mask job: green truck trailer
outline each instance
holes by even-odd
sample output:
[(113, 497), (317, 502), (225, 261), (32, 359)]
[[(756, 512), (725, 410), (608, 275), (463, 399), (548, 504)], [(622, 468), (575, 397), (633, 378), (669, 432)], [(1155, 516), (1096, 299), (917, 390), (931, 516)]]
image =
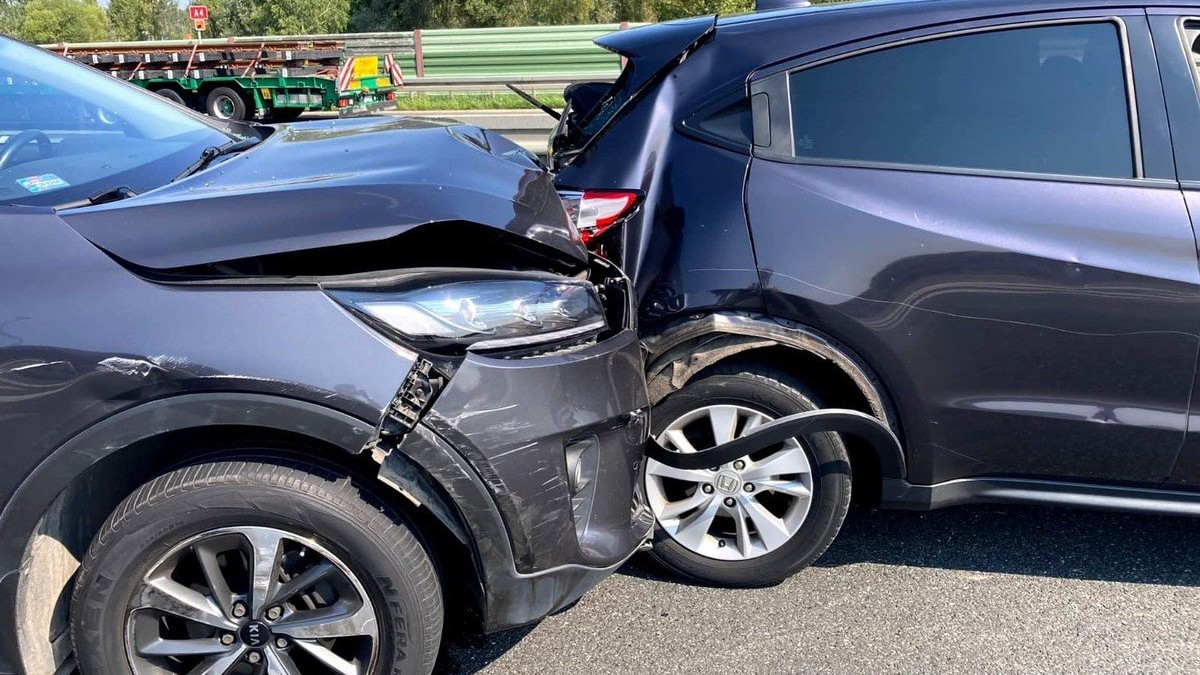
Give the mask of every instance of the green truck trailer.
[(403, 83), (400, 69), (391, 54), (348, 56), (341, 42), (260, 38), (234, 38), (206, 40), (75, 44), (48, 46), (65, 56), (136, 84), (175, 102), (221, 119), (274, 121), (291, 121), (307, 110), (336, 110), (345, 115), (393, 107), (396, 91)]

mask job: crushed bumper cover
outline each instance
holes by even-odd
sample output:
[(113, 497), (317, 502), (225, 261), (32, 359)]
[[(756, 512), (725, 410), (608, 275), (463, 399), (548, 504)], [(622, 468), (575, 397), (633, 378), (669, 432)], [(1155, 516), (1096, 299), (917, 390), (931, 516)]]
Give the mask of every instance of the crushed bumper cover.
[(429, 410), (382, 462), (381, 479), (400, 485), (413, 484), (403, 474), (411, 466), (420, 467), (445, 494), (446, 500), (427, 499), (431, 495), (414, 495), (422, 503), (442, 501), (457, 514), (435, 514), (445, 522), (459, 523), (457, 535), (471, 544), (483, 585), (481, 596), (484, 631), (494, 631), (529, 623), (570, 604), (628, 559), (650, 535), (654, 520), (644, 501), (638, 477), (648, 434), (648, 408), (641, 351), (635, 332), (626, 329), (600, 343), (575, 352), (522, 359), (502, 359), (470, 354), (438, 394)]

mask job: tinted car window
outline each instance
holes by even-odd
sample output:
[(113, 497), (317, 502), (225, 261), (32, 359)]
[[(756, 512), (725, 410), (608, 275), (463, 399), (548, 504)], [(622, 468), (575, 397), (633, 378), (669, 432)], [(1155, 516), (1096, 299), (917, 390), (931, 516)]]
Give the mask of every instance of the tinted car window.
[(1115, 24), (1109, 22), (1022, 28), (936, 39), (863, 54), (790, 74), (795, 153), (799, 157), (1102, 177), (1132, 177), (1135, 171), (1128, 99), (1120, 39)]
[(0, 37), (0, 204), (52, 205), (74, 200), (114, 187), (129, 187), (138, 192), (160, 186), (198, 157), (205, 147), (227, 143), (234, 136), (201, 117), (96, 70), (70, 62), (44, 50)]

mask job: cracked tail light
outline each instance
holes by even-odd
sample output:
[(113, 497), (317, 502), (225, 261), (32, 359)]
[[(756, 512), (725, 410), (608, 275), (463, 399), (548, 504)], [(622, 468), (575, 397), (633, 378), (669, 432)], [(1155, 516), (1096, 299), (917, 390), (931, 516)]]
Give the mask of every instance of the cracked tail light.
[(561, 193), (565, 207), (574, 222), (584, 244), (591, 247), (596, 238), (630, 214), (639, 202), (640, 194), (633, 191), (607, 191), (589, 190), (581, 192), (567, 192)]

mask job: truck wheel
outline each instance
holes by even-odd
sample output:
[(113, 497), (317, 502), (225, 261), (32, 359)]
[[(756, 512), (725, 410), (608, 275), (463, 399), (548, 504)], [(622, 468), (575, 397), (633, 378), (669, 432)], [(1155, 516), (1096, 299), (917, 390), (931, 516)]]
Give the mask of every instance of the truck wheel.
[[(780, 443), (723, 466), (697, 470), (680, 470), (649, 460), (645, 469), (646, 496), (658, 521), (652, 556), (673, 570), (700, 582), (724, 586), (751, 587), (776, 584), (810, 564), (825, 551), (839, 532), (850, 503), (851, 481), (847, 451), (839, 435), (823, 433)], [(688, 452), (705, 449), (741, 436), (771, 420), (821, 407), (816, 396), (783, 374), (720, 363), (663, 400), (653, 411), (654, 435), (667, 449)]]
[(199, 464), (167, 473), (142, 486), (118, 506), (95, 538), (81, 566), (72, 602), (71, 623), (76, 656), (82, 675), (203, 673), (422, 674), (433, 670), (444, 620), (440, 584), (428, 554), (407, 523), (351, 480), (308, 465), (249, 459)]
[(219, 87), (210, 92), (206, 99), (206, 112), (217, 119), (239, 121), (247, 119), (247, 108), (245, 102), (237, 91), (226, 87)]
[(167, 88), (156, 90), (154, 93), (172, 102), (185, 107), (188, 107), (186, 102), (182, 95), (180, 95), (177, 91)]

